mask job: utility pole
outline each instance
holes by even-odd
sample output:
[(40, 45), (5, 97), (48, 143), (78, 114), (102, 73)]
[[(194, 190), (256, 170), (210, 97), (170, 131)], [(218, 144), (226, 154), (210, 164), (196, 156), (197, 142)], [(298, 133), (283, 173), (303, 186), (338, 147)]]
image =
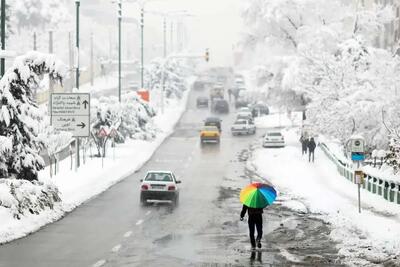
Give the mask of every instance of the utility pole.
[(170, 24), (170, 53), (173, 53), (174, 46), (173, 45), (173, 22), (171, 19)]
[(141, 32), (141, 88), (144, 88), (144, 6), (142, 6), (141, 9), (141, 18), (140, 22)]
[(71, 77), (69, 80), (69, 87), (68, 89), (71, 93), (74, 86), (74, 80), (75, 82), (74, 75), (74, 57), (73, 46), (73, 42), (72, 33), (70, 32), (68, 32), (68, 40), (69, 58), (69, 67), (71, 75)]
[[(5, 26), (6, 18), (5, 20), (6, 13), (5, 15), (6, 2), (5, 0), (1, 0), (1, 47), (4, 52), (5, 48), (5, 35), (6, 25)], [(0, 67), (1, 77), (3, 77), (5, 72), (5, 58), (1, 58), (1, 65)]]
[(163, 19), (163, 51), (164, 49), (163, 56), (163, 60), (162, 67), (161, 72), (162, 70), (161, 80), (162, 84), (161, 91), (161, 113), (164, 114), (164, 103), (165, 85), (165, 69), (167, 53), (167, 46), (166, 48), (167, 43), (166, 40), (167, 36), (166, 16), (164, 16)]
[(119, 102), (121, 102), (121, 75), (121, 44), (121, 31), (122, 13), (122, 5), (121, 0), (119, 0), (118, 3), (118, 40), (119, 44), (118, 59), (118, 92)]
[(33, 34), (33, 50), (36, 51), (37, 49), (37, 36), (35, 31)]
[[(51, 97), (54, 91), (54, 84), (52, 78), (49, 73), (49, 89), (48, 102), (48, 106), (49, 114), (51, 114)], [(53, 32), (51, 31), (49, 31), (49, 54), (53, 54)]]
[(90, 39), (90, 83), (92, 87), (94, 84), (94, 46), (94, 42), (93, 37), (94, 39), (93, 32), (91, 32)]
[[(77, 52), (76, 57), (76, 87), (78, 91), (79, 89), (79, 42), (79, 16), (80, 0), (75, 0), (76, 6), (76, 54)], [(76, 164), (75, 169), (77, 170), (80, 166), (80, 148), (79, 150), (80, 142), (79, 137), (76, 137)]]

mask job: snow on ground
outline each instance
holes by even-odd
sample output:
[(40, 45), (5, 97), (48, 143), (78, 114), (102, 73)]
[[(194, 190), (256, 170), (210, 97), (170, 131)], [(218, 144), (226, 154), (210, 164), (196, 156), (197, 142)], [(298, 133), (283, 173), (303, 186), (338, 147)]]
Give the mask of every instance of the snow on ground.
[[(317, 214), (333, 225), (334, 229), (331, 234), (333, 239), (340, 241), (341, 253), (349, 257), (351, 263), (358, 265), (367, 263), (360, 262), (359, 258), (383, 259), (398, 254), (400, 250), (400, 206), (386, 201), (380, 197), (362, 190), (361, 194), (362, 204), (362, 213), (358, 214), (357, 197), (357, 187), (337, 173), (336, 167), (325, 155), (321, 150), (317, 148), (315, 163), (309, 163), (307, 156), (302, 156), (299, 141), (299, 137), (296, 133), (296, 129), (291, 129), (283, 132), (287, 143), (286, 147), (282, 149), (259, 149), (254, 152), (252, 161), (248, 164), (253, 165), (261, 176), (274, 184), (278, 190), (296, 199), (302, 199), (308, 211)], [(300, 204), (289, 202), (288, 207), (292, 206), (296, 210), (305, 210)]]
[(269, 115), (258, 117), (255, 118), (255, 123), (257, 128), (267, 128), (286, 127), (299, 126), (301, 125), (302, 113), (300, 112), (292, 112), (290, 116), (290, 117), (283, 113), (279, 113), (277, 110), (271, 109), (271, 114)]
[(169, 99), (166, 103), (164, 114), (159, 114), (153, 118), (155, 125), (159, 130), (157, 137), (153, 141), (134, 140), (130, 140), (123, 144), (118, 144), (115, 153), (115, 160), (113, 150), (109, 146), (107, 156), (104, 160), (104, 166), (102, 167), (101, 158), (87, 158), (86, 164), (82, 165), (77, 172), (70, 170), (70, 159), (68, 158), (60, 163), (60, 172), (54, 177), (50, 179), (48, 167), (39, 173), (39, 180), (46, 183), (54, 183), (58, 188), (61, 193), (62, 202), (57, 203), (52, 210), (48, 209), (43, 211), (38, 215), (34, 215), (22, 216), (20, 220), (13, 219), (13, 215), (10, 210), (0, 206), (0, 243), (8, 242), (21, 237), (38, 230), (42, 226), (60, 219), (65, 213), (70, 211), (85, 201), (104, 191), (114, 184), (133, 173), (143, 165), (152, 155), (159, 146), (173, 131), (176, 124), (185, 110), (189, 93), (188, 89), (181, 100), (175, 99)]
[[(113, 73), (107, 75), (94, 78), (93, 82), (93, 86), (92, 87), (90, 83), (91, 82), (80, 85), (79, 91), (82, 92), (88, 92), (86, 93), (97, 92), (112, 89), (118, 87), (118, 73), (116, 72), (111, 72)], [(123, 74), (124, 76), (128, 73), (124, 72)]]

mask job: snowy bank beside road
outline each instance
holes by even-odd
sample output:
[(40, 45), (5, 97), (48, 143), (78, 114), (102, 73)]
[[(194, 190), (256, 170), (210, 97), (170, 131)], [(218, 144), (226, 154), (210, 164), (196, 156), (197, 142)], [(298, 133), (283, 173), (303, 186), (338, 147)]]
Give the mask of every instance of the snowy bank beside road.
[(259, 149), (254, 152), (252, 163), (262, 177), (266, 178), (276, 186), (278, 190), (296, 198), (301, 198), (309, 211), (316, 214), (333, 225), (334, 229), (331, 234), (332, 238), (341, 241), (341, 254), (349, 258), (349, 262), (357, 265), (367, 264), (374, 261), (381, 262), (399, 254), (400, 249), (400, 210), (398, 205), (390, 203), (378, 196), (363, 191), (361, 196), (363, 213), (358, 214), (357, 199), (357, 186), (340, 176), (334, 164), (326, 157), (322, 151), (317, 149), (315, 163), (309, 163), (306, 156), (302, 157), (297, 135), (294, 129), (284, 133), (287, 146), (283, 149)]
[(155, 139), (151, 141), (135, 140), (130, 140), (123, 144), (118, 144), (115, 153), (115, 161), (113, 158), (112, 148), (108, 148), (109, 152), (107, 157), (104, 160), (104, 167), (102, 168), (101, 158), (97, 158), (87, 159), (86, 164), (82, 165), (78, 172), (70, 171), (70, 162), (69, 157), (60, 163), (60, 174), (50, 179), (48, 167), (39, 173), (39, 180), (44, 183), (55, 184), (60, 192), (62, 202), (55, 203), (53, 209), (45, 209), (39, 215), (25, 214), (18, 220), (14, 219), (13, 214), (8, 208), (6, 213), (4, 209), (0, 209), (0, 218), (1, 222), (0, 231), (0, 243), (8, 242), (15, 239), (22, 237), (37, 230), (42, 226), (60, 219), (65, 213), (70, 211), (85, 201), (104, 191), (114, 184), (131, 174), (141, 167), (152, 155), (158, 147), (173, 131), (176, 124), (185, 110), (189, 92), (187, 89), (181, 99), (169, 99), (165, 107), (165, 113), (156, 115), (153, 119), (154, 124), (159, 130)]

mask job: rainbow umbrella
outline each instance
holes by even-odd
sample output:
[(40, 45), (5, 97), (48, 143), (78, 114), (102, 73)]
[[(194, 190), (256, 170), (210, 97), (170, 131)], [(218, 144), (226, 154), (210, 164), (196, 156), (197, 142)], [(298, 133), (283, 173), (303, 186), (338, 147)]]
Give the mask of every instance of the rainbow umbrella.
[(272, 204), (275, 200), (277, 196), (277, 192), (271, 185), (260, 183), (252, 183), (241, 190), (240, 195), (240, 202), (248, 207), (253, 208), (263, 208), (267, 206)]

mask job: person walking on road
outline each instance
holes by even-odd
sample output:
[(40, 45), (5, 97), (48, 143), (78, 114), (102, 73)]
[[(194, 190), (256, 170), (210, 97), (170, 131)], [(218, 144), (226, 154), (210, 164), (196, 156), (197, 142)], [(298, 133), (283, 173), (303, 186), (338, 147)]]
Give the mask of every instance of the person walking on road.
[(300, 139), (300, 140), (302, 147), (302, 155), (307, 154), (308, 144), (308, 140), (303, 134)]
[[(252, 208), (248, 207), (244, 204), (240, 215), (240, 220), (243, 221), (247, 211), (248, 217), (248, 223), (250, 239), (252, 249), (256, 249), (256, 244), (258, 248), (261, 248), (261, 240), (263, 232), (263, 219), (262, 215), (263, 213), (263, 209), (261, 208)], [(257, 230), (257, 237), (255, 240), (255, 227)]]
[(309, 162), (311, 162), (311, 156), (312, 158), (312, 162), (314, 162), (314, 153), (316, 146), (316, 145), (315, 141), (313, 137), (311, 137), (309, 142), (308, 142), (309, 158)]
[(229, 88), (228, 91), (229, 102), (231, 102), (232, 94), (232, 89)]

